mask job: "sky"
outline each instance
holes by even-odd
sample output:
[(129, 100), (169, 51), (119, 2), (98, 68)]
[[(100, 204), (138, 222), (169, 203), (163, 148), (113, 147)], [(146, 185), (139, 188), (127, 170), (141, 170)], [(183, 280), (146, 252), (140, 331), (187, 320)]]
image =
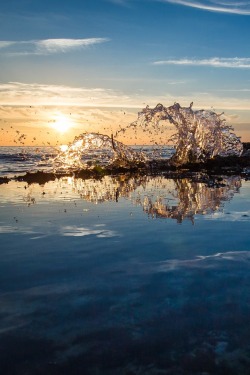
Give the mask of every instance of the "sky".
[[(147, 105), (154, 107), (159, 103), (170, 107), (175, 101), (185, 107), (194, 102), (193, 109), (211, 109), (219, 113), (223, 112), (228, 125), (233, 125), (236, 134), (242, 137), (242, 141), (250, 141), (250, 1), (214, 0), (57, 0), (9, 0), (0, 2), (0, 145), (52, 145), (71, 142), (76, 135), (88, 131), (110, 134), (136, 120), (138, 111)], [(147, 138), (136, 140), (131, 135), (122, 141), (129, 144), (150, 142)]]

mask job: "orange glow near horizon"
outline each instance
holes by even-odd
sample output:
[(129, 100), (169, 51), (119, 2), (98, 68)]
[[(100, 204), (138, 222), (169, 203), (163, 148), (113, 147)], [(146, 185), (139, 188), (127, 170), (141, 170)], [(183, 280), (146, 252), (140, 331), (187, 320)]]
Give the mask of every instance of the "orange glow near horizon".
[[(110, 129), (107, 131), (101, 127), (98, 128), (91, 125), (85, 130), (84, 127), (80, 129), (75, 127), (64, 128), (64, 122), (58, 122), (56, 127), (52, 126), (40, 127), (39, 128), (33, 127), (13, 125), (12, 127), (0, 129), (0, 146), (55, 146), (66, 145), (69, 143), (73, 142), (74, 138), (85, 131), (89, 132), (98, 132), (109, 135), (116, 133)], [(161, 138), (154, 136), (149, 137), (145, 134), (138, 132), (136, 136), (130, 131), (125, 134), (118, 136), (117, 140), (129, 145), (133, 145), (154, 144), (153, 139), (159, 144), (164, 144), (169, 137), (171, 133), (169, 128)], [(238, 131), (235, 125), (235, 133), (241, 137), (241, 142), (250, 142), (250, 133), (246, 131)]]
[[(22, 107), (14, 106), (10, 107), (6, 106), (0, 106), (0, 146), (58, 146), (73, 142), (74, 138), (84, 132), (93, 132), (110, 135), (115, 134), (118, 130), (127, 129), (125, 132), (120, 132), (116, 139), (128, 145), (134, 145), (153, 144), (156, 142), (159, 144), (166, 144), (171, 134), (175, 131), (175, 127), (170, 125), (158, 132), (158, 136), (153, 132), (145, 132), (139, 128), (136, 133), (132, 129), (128, 129), (128, 125), (135, 121), (137, 117), (137, 110), (118, 108), (96, 108), (76, 107), (30, 106)], [(241, 137), (242, 142), (250, 142), (250, 133), (246, 115), (239, 122), (239, 118), (236, 119), (238, 122), (232, 123), (232, 119), (226, 122), (232, 124), (236, 134)]]

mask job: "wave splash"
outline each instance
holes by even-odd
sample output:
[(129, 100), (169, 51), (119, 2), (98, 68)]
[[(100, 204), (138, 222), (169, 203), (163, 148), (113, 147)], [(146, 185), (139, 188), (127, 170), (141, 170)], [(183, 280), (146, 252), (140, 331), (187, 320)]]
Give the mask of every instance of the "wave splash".
[(165, 130), (166, 135), (167, 125), (172, 124), (176, 128), (176, 133), (172, 135), (170, 139), (164, 139), (164, 144), (173, 144), (175, 149), (175, 154), (171, 157), (170, 162), (177, 165), (192, 163), (203, 162), (216, 156), (240, 156), (243, 151), (243, 146), (239, 138), (235, 134), (232, 127), (227, 125), (221, 115), (209, 110), (192, 110), (193, 103), (188, 107), (181, 107), (179, 103), (175, 103), (174, 105), (167, 107), (161, 104), (156, 105), (153, 109), (147, 106), (139, 112), (137, 120), (125, 127), (120, 129), (113, 135), (109, 136), (104, 134), (94, 133), (83, 133), (76, 137), (73, 142), (68, 145), (66, 150), (59, 152), (54, 161), (54, 167), (57, 171), (66, 168), (70, 169), (91, 167), (94, 165), (124, 167), (133, 166), (150, 161), (149, 157), (142, 150), (136, 151), (131, 147), (127, 146), (115, 139), (121, 133), (131, 130), (135, 133), (139, 130), (156, 134), (164, 133), (164, 124), (162, 127), (162, 122), (166, 123)]
[(161, 104), (156, 105), (153, 109), (147, 106), (138, 114), (138, 119), (128, 127), (135, 127), (139, 126), (145, 129), (151, 126), (156, 130), (162, 120), (174, 125), (177, 131), (169, 140), (166, 140), (167, 143), (172, 142), (175, 146), (176, 152), (172, 161), (178, 164), (184, 164), (190, 162), (203, 162), (216, 156), (240, 156), (243, 151), (243, 146), (239, 138), (233, 132), (233, 127), (225, 124), (225, 119), (221, 119), (221, 115), (209, 110), (192, 110), (193, 103), (188, 107), (181, 107), (179, 103), (175, 103), (174, 105), (167, 107)]
[(57, 171), (65, 167), (75, 169), (90, 167), (94, 165), (107, 166), (116, 166), (123, 167), (135, 165), (142, 162), (146, 162), (146, 155), (142, 152), (137, 152), (122, 143), (107, 135), (96, 133), (86, 133), (81, 134), (75, 138), (73, 142), (68, 145), (65, 150), (61, 151), (54, 160), (54, 167)]

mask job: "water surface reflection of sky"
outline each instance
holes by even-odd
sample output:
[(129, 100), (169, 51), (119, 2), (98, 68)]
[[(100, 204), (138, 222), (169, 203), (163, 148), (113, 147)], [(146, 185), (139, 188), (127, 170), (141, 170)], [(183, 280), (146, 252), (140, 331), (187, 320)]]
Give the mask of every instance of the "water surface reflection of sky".
[(0, 368), (3, 373), (16, 375), (33, 374), (46, 375), (69, 374), (77, 375), (84, 370), (85, 375), (99, 374), (160, 374), (165, 372), (172, 375), (211, 374), (247, 374), (249, 369), (250, 315), (249, 297), (250, 293), (249, 273), (250, 183), (237, 177), (224, 178), (212, 186), (186, 179), (170, 180), (160, 177), (121, 177), (117, 178), (105, 177), (103, 181), (66, 178), (47, 183), (43, 186), (13, 181), (0, 185), (0, 237), (1, 241), (0, 260), (0, 339)]

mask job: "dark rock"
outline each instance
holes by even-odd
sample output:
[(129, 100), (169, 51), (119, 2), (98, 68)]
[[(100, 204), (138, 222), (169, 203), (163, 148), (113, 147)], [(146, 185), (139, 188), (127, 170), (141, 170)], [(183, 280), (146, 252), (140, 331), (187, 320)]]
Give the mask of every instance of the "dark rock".
[(10, 180), (9, 178), (5, 177), (0, 177), (0, 184), (8, 183)]

